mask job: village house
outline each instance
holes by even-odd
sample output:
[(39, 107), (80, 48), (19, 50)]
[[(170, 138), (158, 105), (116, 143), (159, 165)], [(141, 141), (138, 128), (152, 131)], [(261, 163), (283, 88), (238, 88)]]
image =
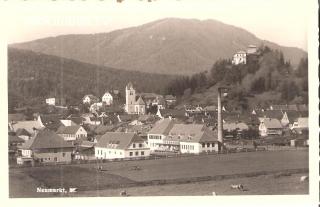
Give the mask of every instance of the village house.
[(87, 95), (85, 95), (82, 100), (83, 102), (83, 104), (91, 104), (99, 102), (99, 99), (95, 96), (91, 94)]
[(170, 108), (174, 106), (175, 105), (177, 100), (175, 99), (177, 98), (171, 95), (166, 95), (164, 98), (166, 103), (166, 107)]
[(264, 118), (261, 122), (259, 126), (259, 132), (260, 136), (265, 137), (265, 136), (274, 135), (282, 135), (283, 131), (283, 127), (281, 123), (278, 119), (272, 118)]
[(51, 98), (46, 98), (45, 103), (48, 105), (54, 106), (59, 105), (57, 106), (62, 106), (66, 105), (66, 102), (65, 98), (61, 98), (49, 97)]
[(165, 118), (167, 119), (162, 119), (157, 122), (156, 123), (152, 129), (148, 132), (147, 136), (148, 142), (148, 146), (149, 146), (151, 151), (154, 151), (159, 148), (160, 145), (164, 143), (164, 140), (169, 133), (169, 132), (172, 128), (174, 124), (174, 120), (173, 120), (169, 118)]
[(179, 145), (180, 153), (184, 154), (185, 153), (198, 154), (204, 152), (218, 152), (220, 148), (219, 147), (219, 143), (217, 139), (217, 134), (207, 128), (205, 125), (201, 124), (175, 124), (171, 130), (170, 130), (169, 134), (165, 140), (167, 141), (171, 139), (179, 142)]
[(232, 62), (233, 65), (246, 64), (247, 57), (246, 57), (247, 55), (245, 51), (239, 51), (233, 55)]
[(150, 150), (146, 142), (140, 137), (134, 133), (112, 132), (107, 132), (99, 138), (97, 143), (95, 146), (95, 157), (98, 159), (112, 159), (131, 158), (135, 158), (148, 157), (150, 154)]
[(74, 141), (82, 138), (86, 138), (87, 137), (87, 133), (85, 129), (82, 126), (76, 125), (72, 126), (62, 126), (58, 129), (56, 133), (64, 138), (65, 141)]
[(303, 130), (308, 130), (308, 117), (300, 117), (296, 119), (293, 123), (291, 129), (292, 130), (298, 133), (299, 134), (301, 134)]
[(49, 130), (45, 129), (46, 130), (41, 130), (37, 132), (37, 133), (34, 137), (27, 141), (21, 146), (19, 150), (21, 151), (21, 156), (17, 157), (17, 164), (23, 164), (26, 162), (34, 162), (34, 161), (42, 163), (65, 162), (71, 162), (71, 156), (73, 149), (72, 144), (67, 142), (60, 136), (53, 132)]
[(105, 105), (109, 106), (113, 104), (113, 97), (111, 93), (107, 92), (102, 96), (102, 101)]
[(76, 160), (94, 160), (96, 159), (95, 155), (95, 151), (94, 148), (95, 144), (94, 142), (86, 141), (82, 141), (77, 147), (75, 151), (74, 158)]
[(11, 130), (16, 132), (19, 129), (25, 129), (30, 135), (34, 134), (35, 130), (43, 129), (44, 128), (37, 119), (32, 121), (20, 121), (13, 123), (9, 123), (9, 126)]

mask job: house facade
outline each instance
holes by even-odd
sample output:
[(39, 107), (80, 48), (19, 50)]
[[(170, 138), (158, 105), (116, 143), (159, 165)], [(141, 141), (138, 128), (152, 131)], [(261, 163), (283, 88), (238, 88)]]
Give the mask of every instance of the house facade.
[(272, 118), (266, 118), (262, 120), (259, 126), (259, 132), (260, 136), (265, 137), (265, 136), (282, 135), (283, 131), (283, 127), (281, 123), (278, 119)]
[(148, 157), (150, 154), (150, 149), (145, 141), (135, 133), (113, 132), (107, 132), (99, 138), (95, 147), (95, 157), (98, 159), (116, 159), (131, 158), (135, 158)]
[(83, 102), (83, 104), (91, 104), (99, 102), (99, 99), (95, 96), (91, 94), (87, 95), (85, 95), (82, 100)]
[(66, 142), (62, 137), (53, 132), (49, 130), (42, 130), (37, 133), (34, 137), (27, 141), (20, 147), (21, 155), (17, 159), (17, 164), (24, 164), (25, 161), (40, 162), (40, 163), (67, 162), (71, 162), (72, 158), (71, 155), (73, 151), (73, 147), (71, 143)]
[(113, 104), (113, 95), (112, 97), (111, 93), (107, 92), (102, 96), (102, 102), (106, 104), (108, 106)]
[(240, 51), (236, 53), (233, 56), (232, 63), (233, 65), (246, 64), (247, 57), (246, 57), (247, 55), (245, 51)]
[(83, 127), (78, 125), (73, 125), (75, 126), (62, 126), (58, 129), (57, 134), (64, 138), (65, 141), (74, 141), (78, 139), (85, 138), (87, 137), (87, 132)]

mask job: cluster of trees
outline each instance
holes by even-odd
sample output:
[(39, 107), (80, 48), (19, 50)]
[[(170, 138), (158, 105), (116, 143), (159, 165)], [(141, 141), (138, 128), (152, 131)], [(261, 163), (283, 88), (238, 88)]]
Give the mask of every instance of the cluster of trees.
[(253, 97), (258, 94), (262, 94), (266, 92), (275, 92), (280, 94), (281, 100), (276, 100), (277, 102), (288, 103), (307, 103), (308, 95), (308, 62), (307, 58), (302, 58), (296, 70), (294, 70), (290, 62), (291, 61), (286, 61), (282, 52), (278, 50), (273, 50), (265, 46), (263, 46), (258, 49), (257, 55), (247, 56), (247, 64), (233, 65), (229, 59), (224, 59), (216, 61), (209, 72), (203, 72), (195, 74), (189, 77), (180, 77), (171, 82), (166, 89), (169, 93), (179, 96), (192, 94), (202, 90), (204, 88), (209, 88), (218, 84), (228, 85), (231, 86), (230, 95), (228, 99), (229, 105), (245, 110), (248, 108), (248, 97)]

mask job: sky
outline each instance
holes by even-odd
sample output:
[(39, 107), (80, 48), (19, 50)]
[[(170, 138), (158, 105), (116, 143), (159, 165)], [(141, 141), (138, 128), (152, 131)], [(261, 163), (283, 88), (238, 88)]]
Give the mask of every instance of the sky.
[(146, 0), (125, 0), (121, 3), (117, 3), (116, 0), (66, 1), (44, 1), (14, 1), (5, 3), (5, 18), (2, 19), (6, 25), (6, 37), (8, 43), (23, 42), (46, 37), (67, 34), (82, 34), (106, 32), (127, 27), (136, 26), (159, 19), (171, 17), (201, 19), (199, 20), (212, 19), (243, 28), (254, 34), (259, 38), (271, 41), (286, 46), (292, 46), (301, 48), (307, 51), (307, 40), (308, 18), (309, 10), (305, 0), (157, 0), (151, 3)]

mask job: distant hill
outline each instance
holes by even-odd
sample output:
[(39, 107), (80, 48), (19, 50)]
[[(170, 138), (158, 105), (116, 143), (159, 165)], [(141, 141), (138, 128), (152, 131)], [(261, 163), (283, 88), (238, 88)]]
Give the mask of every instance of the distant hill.
[(212, 66), (216, 60), (231, 58), (233, 54), (239, 50), (245, 49), (248, 45), (253, 44), (259, 46), (263, 44), (273, 49), (277, 49), (282, 50), (286, 59), (290, 60), (292, 65), (297, 65), (301, 58), (307, 56), (306, 52), (300, 49), (292, 47), (284, 47), (268, 41), (261, 40), (251, 33), (241, 28), (229, 25), (213, 20), (206, 20), (202, 21), (193, 19), (182, 19), (168, 18), (135, 27), (113, 31), (114, 32), (95, 34), (81, 34), (65, 35), (41, 39), (29, 42), (9, 45), (11, 47), (31, 50), (33, 51), (78, 60), (84, 62), (111, 67), (152, 73), (171, 74), (191, 74), (211, 69)]
[(101, 97), (102, 94), (108, 90), (115, 89), (119, 90), (124, 97), (124, 90), (127, 83), (131, 81), (138, 91), (149, 92), (160, 92), (175, 76), (146, 73), (122, 70), (90, 64), (64, 58), (32, 52), (32, 51), (8, 48), (8, 87), (9, 105), (32, 105), (43, 102), (47, 96), (62, 95), (71, 103), (80, 103), (83, 96), (90, 93)]

